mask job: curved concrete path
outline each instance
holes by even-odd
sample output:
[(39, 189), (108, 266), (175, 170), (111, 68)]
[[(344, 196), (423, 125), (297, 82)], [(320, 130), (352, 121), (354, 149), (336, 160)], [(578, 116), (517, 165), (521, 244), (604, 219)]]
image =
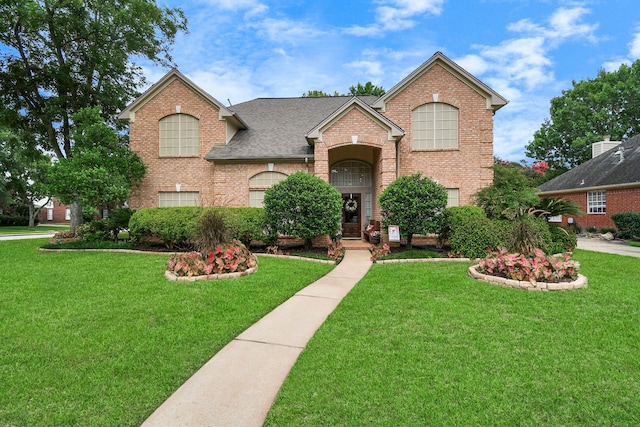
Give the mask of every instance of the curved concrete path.
[(369, 250), (347, 250), (343, 261), (328, 274), (300, 291), (240, 335), (221, 350), (171, 396), (144, 422), (142, 426), (262, 426), (272, 404), (288, 373), (309, 340), (343, 298), (366, 273), (372, 265)]
[(623, 241), (619, 240), (613, 240), (609, 241), (601, 239), (584, 238), (580, 236), (577, 243), (577, 248), (587, 250), (636, 257), (640, 257), (640, 247), (635, 247), (627, 244)]

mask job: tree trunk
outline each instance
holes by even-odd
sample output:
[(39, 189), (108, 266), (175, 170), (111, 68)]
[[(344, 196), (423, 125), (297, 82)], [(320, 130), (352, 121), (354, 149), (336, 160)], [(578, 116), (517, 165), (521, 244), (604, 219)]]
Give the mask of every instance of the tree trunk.
[(83, 223), (82, 210), (82, 203), (80, 200), (76, 200), (71, 206), (71, 216), (70, 231), (75, 232), (76, 227)]
[(37, 211), (35, 211), (33, 204), (34, 203), (30, 203), (29, 206), (29, 227), (35, 227), (35, 216), (38, 214), (39, 210)]
[(411, 233), (407, 233), (406, 249), (411, 249), (412, 247), (412, 238), (413, 234), (410, 232)]

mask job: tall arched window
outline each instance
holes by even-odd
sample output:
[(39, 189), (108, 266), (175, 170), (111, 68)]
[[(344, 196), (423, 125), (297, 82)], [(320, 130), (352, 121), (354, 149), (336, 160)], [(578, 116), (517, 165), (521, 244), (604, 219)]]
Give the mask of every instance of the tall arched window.
[(336, 187), (371, 187), (372, 173), (371, 166), (368, 164), (360, 161), (350, 160), (335, 163), (331, 168), (330, 183)]
[(185, 114), (174, 114), (160, 119), (159, 126), (159, 132), (160, 136), (159, 147), (159, 155), (162, 157), (197, 156), (200, 154), (199, 130), (199, 120), (192, 116)]
[(287, 178), (287, 175), (282, 173), (269, 171), (265, 171), (255, 175), (249, 179), (249, 207), (263, 207), (264, 196), (266, 189), (279, 182)]
[(429, 103), (420, 106), (413, 110), (412, 115), (412, 129), (411, 144), (413, 149), (458, 149), (458, 119), (459, 113), (457, 108), (448, 104), (440, 103)]

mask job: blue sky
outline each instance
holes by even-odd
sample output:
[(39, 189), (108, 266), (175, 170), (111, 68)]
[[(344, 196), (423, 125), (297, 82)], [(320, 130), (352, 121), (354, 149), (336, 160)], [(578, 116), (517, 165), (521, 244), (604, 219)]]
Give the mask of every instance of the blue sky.
[[(264, 0), (158, 0), (159, 5), (182, 8), (187, 16), (189, 33), (179, 35), (171, 53), (179, 70), (221, 102), (239, 103), (259, 97), (298, 97), (310, 89), (346, 93), (351, 85), (370, 81), (388, 90), (437, 51), (442, 52), (509, 100), (509, 104), (496, 113), (494, 127), (494, 154), (504, 159), (518, 161), (525, 158), (524, 149), (549, 113), (549, 100), (571, 86), (571, 81), (597, 77), (598, 69), (616, 70), (622, 62), (628, 64), (640, 58), (640, 8), (636, 0), (566, 1), (488, 0), (475, 1), (435, 0), (378, 0), (368, 1), (300, 0), (296, 1)], [(168, 70), (140, 62), (150, 83), (157, 81)]]

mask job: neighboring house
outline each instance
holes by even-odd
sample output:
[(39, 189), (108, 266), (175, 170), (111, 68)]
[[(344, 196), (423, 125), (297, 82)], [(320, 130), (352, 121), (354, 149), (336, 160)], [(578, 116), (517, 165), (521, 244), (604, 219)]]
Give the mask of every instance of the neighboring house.
[[(560, 197), (572, 200), (582, 207), (583, 215), (576, 217), (555, 218), (564, 225), (576, 222), (583, 229), (594, 227), (598, 229), (616, 227), (610, 216), (616, 213), (634, 211), (640, 211), (640, 134), (620, 143), (607, 140), (594, 144), (593, 150), (594, 158), (539, 186), (540, 196), (551, 197)], [(603, 152), (602, 146), (608, 150)]]
[(133, 209), (161, 206), (262, 206), (265, 190), (296, 171), (307, 171), (334, 185), (355, 210), (343, 214), (343, 236), (359, 237), (368, 223), (381, 217), (377, 196), (397, 177), (419, 172), (445, 186), (448, 191), (450, 205), (469, 204), (477, 189), (492, 184), (493, 144), (493, 114), (508, 101), (442, 54), (438, 52), (381, 97), (261, 98), (231, 106), (225, 106), (174, 69), (127, 107), (119, 117), (130, 122), (130, 146), (149, 167), (141, 186), (132, 191), (129, 203)]
[[(57, 198), (51, 198), (47, 204), (47, 199), (40, 200), (34, 204), (37, 207), (43, 206), (38, 216), (39, 218), (40, 224), (53, 223), (70, 223), (71, 219), (71, 206), (62, 204)], [(108, 213), (107, 209), (102, 208), (98, 209), (100, 218), (106, 218)]]

